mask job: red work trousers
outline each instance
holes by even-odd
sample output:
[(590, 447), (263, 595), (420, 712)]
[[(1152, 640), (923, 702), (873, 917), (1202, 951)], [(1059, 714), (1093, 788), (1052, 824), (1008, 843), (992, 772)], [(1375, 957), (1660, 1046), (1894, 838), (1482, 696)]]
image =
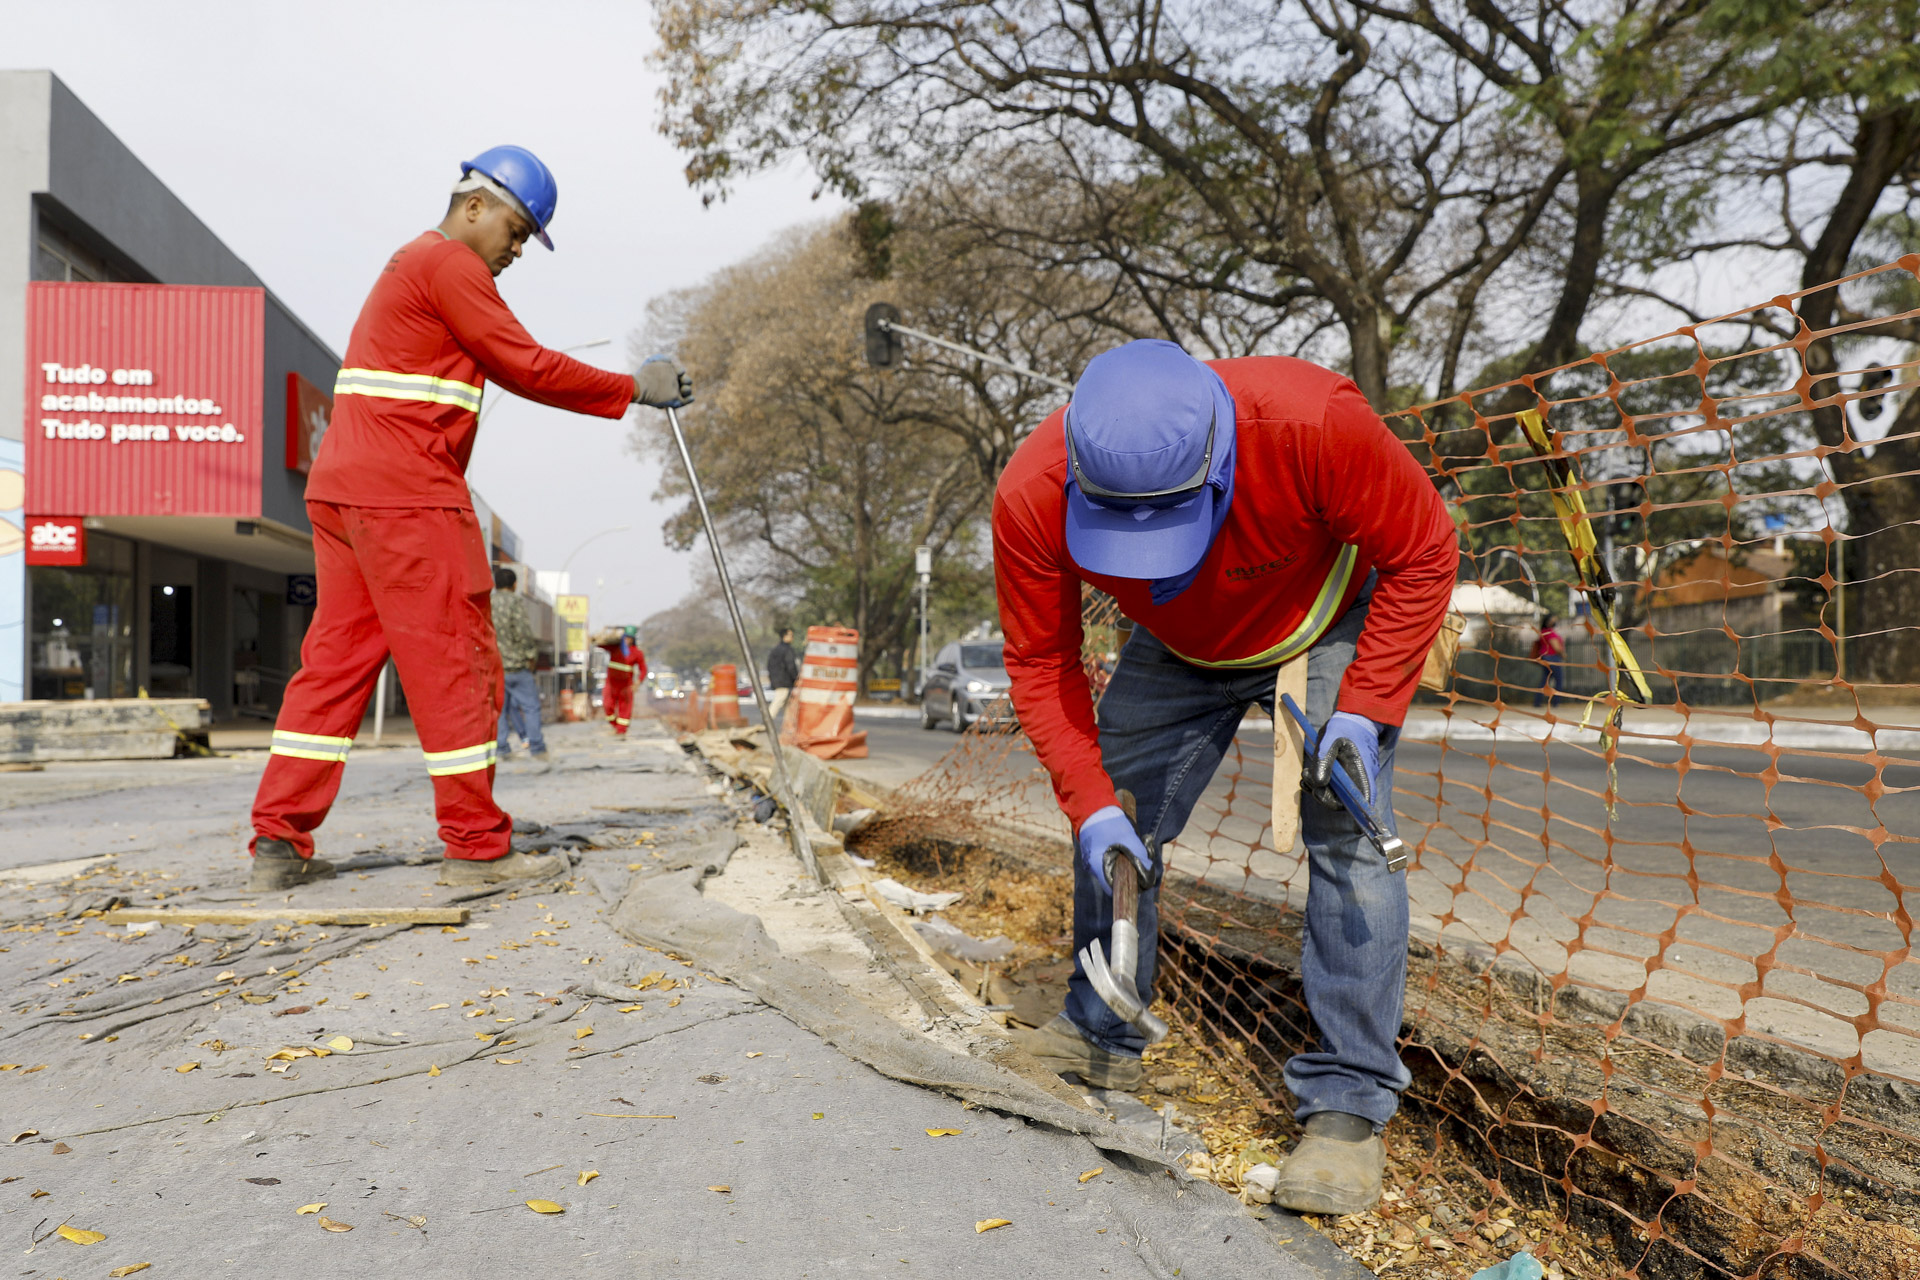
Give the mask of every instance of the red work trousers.
[(488, 860), (509, 852), (512, 821), (492, 799), (497, 728), (505, 681), (490, 614), (491, 571), (481, 530), (472, 511), (451, 508), (379, 509), (310, 502), (319, 600), (301, 652), (302, 668), (288, 684), (252, 814), (256, 837), (289, 841), (305, 857), (313, 856), (312, 832), (323, 822), (336, 796), (349, 749), (389, 654), (397, 668), (433, 785), (439, 829), (447, 858)]
[(622, 678), (617, 671), (608, 676), (603, 692), (604, 708), (616, 735), (625, 737), (630, 726), (633, 704), (634, 683), (630, 676)]

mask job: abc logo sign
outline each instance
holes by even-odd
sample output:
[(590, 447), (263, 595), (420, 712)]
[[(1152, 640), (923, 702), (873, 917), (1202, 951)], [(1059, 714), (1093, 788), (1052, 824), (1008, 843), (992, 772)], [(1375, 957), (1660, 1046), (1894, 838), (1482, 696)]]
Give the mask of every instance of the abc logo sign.
[(27, 523), (27, 563), (31, 565), (56, 566), (80, 566), (86, 563), (84, 526), (78, 518), (30, 517)]

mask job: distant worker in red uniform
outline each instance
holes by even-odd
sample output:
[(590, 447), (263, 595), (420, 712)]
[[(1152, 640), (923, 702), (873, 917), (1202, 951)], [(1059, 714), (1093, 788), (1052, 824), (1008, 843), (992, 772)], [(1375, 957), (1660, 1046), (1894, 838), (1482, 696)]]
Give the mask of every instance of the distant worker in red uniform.
[(318, 604), (302, 650), (302, 668), (288, 685), (253, 810), (251, 891), (271, 892), (334, 876), (333, 864), (314, 856), (313, 836), (337, 794), (346, 757), (381, 669), (390, 654), (398, 670), (432, 781), (445, 857), (441, 884), (476, 884), (541, 877), (560, 869), (555, 859), (510, 851), (511, 820), (492, 798), (497, 726), (505, 683), (491, 623), (489, 554), (465, 480), (487, 379), (529, 400), (607, 418), (621, 418), (631, 402), (674, 408), (692, 399), (691, 380), (668, 356), (650, 358), (635, 376), (603, 370), (538, 345), (501, 300), (493, 279), (519, 258), (529, 237), (552, 249), (546, 228), (558, 201), (554, 177), (531, 152), (503, 145), (466, 162), (442, 223), (400, 248), (387, 262), (354, 327), (335, 387), (335, 412), (305, 489), (318, 576)]
[(644, 654), (636, 642), (637, 627), (627, 627), (622, 631), (597, 645), (609, 655), (607, 680), (603, 693), (604, 710), (616, 736), (626, 736), (630, 727), (635, 689), (649, 674)]

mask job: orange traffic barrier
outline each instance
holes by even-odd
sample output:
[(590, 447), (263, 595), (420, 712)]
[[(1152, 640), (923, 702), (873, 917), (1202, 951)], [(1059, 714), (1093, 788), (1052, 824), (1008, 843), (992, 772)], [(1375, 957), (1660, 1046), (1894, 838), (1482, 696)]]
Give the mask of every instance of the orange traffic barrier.
[(867, 757), (865, 732), (854, 732), (854, 703), (857, 687), (859, 633), (853, 629), (815, 626), (808, 629), (806, 649), (798, 680), (791, 696), (787, 724), (782, 740), (823, 759)]
[(737, 676), (737, 668), (732, 664), (719, 664), (711, 667), (711, 706), (710, 723), (716, 727), (732, 727), (744, 723), (740, 715)]

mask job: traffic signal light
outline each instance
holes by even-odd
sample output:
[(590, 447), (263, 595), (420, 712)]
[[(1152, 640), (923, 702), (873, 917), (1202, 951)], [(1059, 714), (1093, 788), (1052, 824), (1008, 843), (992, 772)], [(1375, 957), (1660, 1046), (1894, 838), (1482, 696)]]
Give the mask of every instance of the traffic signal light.
[(901, 319), (898, 308), (887, 302), (875, 302), (866, 310), (864, 322), (866, 360), (871, 368), (888, 369), (895, 367), (904, 355), (903, 339), (898, 332), (889, 327)]
[(1645, 484), (1635, 481), (1609, 485), (1607, 503), (1610, 514), (1607, 518), (1607, 528), (1613, 538), (1621, 542), (1630, 540), (1635, 530), (1634, 522), (1639, 518), (1640, 508), (1647, 499)]

